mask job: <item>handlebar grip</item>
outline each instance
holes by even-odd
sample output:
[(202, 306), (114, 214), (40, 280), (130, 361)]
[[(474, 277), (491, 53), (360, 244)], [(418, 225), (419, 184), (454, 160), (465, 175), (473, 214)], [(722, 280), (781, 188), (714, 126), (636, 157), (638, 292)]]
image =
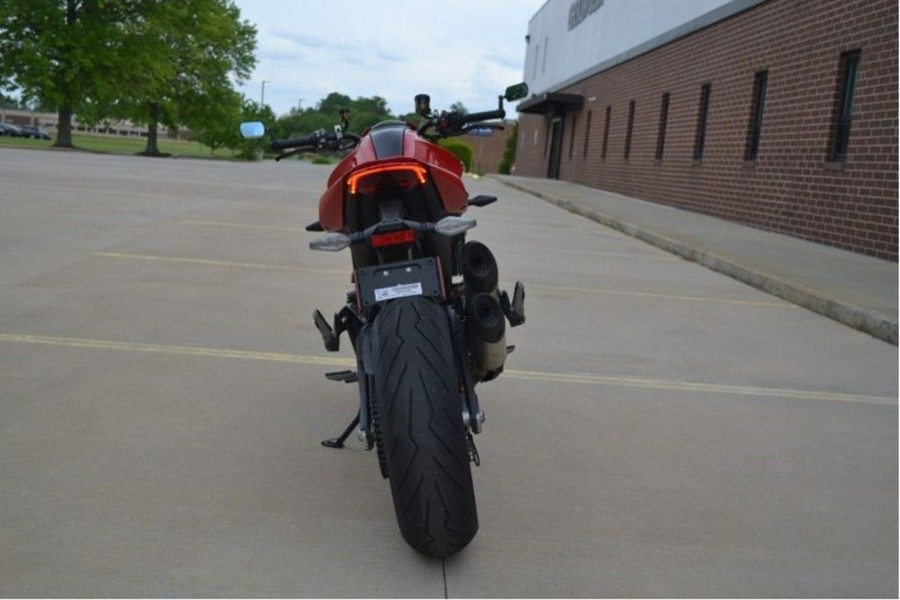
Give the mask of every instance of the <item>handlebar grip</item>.
[(469, 123), (497, 119), (503, 119), (507, 113), (502, 109), (491, 111), (487, 111), (476, 113), (470, 113), (463, 116), (464, 123)]
[(270, 146), (272, 150), (284, 150), (297, 147), (315, 145), (317, 142), (317, 137), (315, 133), (310, 135), (304, 136), (297, 138), (293, 138), (278, 140), (272, 140)]

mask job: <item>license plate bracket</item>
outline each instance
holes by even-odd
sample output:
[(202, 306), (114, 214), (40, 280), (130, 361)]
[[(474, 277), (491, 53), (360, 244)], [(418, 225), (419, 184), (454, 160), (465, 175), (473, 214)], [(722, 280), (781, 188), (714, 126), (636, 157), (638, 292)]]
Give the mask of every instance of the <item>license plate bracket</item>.
[(360, 304), (367, 308), (388, 301), (406, 297), (421, 296), (439, 298), (443, 298), (443, 287), (437, 260), (431, 257), (411, 261), (364, 267), (357, 270), (356, 279)]

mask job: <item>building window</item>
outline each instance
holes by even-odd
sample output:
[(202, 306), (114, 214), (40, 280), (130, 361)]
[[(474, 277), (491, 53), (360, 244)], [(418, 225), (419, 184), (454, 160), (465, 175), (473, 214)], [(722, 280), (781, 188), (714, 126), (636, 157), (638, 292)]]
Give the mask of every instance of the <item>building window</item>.
[(592, 111), (588, 111), (585, 133), (583, 152), (583, 158), (587, 158), (588, 149), (588, 145), (590, 137), (591, 124), (592, 118)]
[(694, 152), (693, 156), (694, 160), (701, 160), (703, 155), (706, 135), (711, 91), (711, 84), (706, 84), (702, 85), (701, 92), (700, 107), (698, 116), (697, 129), (695, 140)]
[(662, 96), (660, 111), (660, 115), (657, 141), (655, 158), (660, 161), (663, 157), (668, 113), (670, 97), (670, 93), (666, 92)]
[(635, 109), (635, 101), (631, 100), (629, 104), (629, 108), (625, 143), (624, 156), (625, 160), (629, 159), (631, 147)]
[(572, 114), (571, 132), (570, 141), (570, 145), (568, 153), (568, 157), (570, 160), (573, 156), (574, 143), (575, 139), (577, 119), (577, 113)]
[(602, 159), (605, 159), (607, 154), (609, 133), (611, 117), (611, 106), (607, 106), (606, 110), (604, 130), (602, 147), (601, 156)]
[(840, 99), (838, 107), (831, 159), (835, 161), (843, 161), (847, 157), (852, 116), (852, 109), (858, 72), (860, 54), (858, 50), (846, 53), (841, 56), (842, 75)]
[(767, 71), (763, 71), (755, 74), (754, 81), (754, 89), (751, 110), (751, 117), (745, 155), (745, 160), (750, 161), (755, 161), (757, 157), (759, 145), (762, 124), (767, 84)]

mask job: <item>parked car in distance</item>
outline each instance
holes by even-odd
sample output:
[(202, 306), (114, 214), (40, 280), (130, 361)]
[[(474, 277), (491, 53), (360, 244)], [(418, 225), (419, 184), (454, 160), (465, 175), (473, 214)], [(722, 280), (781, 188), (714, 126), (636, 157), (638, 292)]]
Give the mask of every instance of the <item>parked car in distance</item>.
[(0, 123), (0, 136), (18, 137), (22, 137), (23, 135), (22, 131), (16, 126), (8, 123)]
[(22, 137), (29, 137), (35, 139), (39, 139), (50, 140), (51, 136), (45, 131), (38, 127), (34, 126), (27, 125), (19, 126)]

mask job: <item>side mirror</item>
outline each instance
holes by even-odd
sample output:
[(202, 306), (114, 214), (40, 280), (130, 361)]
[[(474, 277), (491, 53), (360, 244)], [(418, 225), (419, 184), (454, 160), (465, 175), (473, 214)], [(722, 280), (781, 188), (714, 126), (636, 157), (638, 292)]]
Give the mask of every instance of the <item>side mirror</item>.
[(508, 87), (506, 90), (504, 97), (506, 101), (513, 101), (525, 98), (528, 94), (528, 86), (525, 82)]
[(240, 124), (240, 134), (245, 139), (257, 139), (262, 138), (265, 133), (265, 126), (260, 122), (244, 122)]

